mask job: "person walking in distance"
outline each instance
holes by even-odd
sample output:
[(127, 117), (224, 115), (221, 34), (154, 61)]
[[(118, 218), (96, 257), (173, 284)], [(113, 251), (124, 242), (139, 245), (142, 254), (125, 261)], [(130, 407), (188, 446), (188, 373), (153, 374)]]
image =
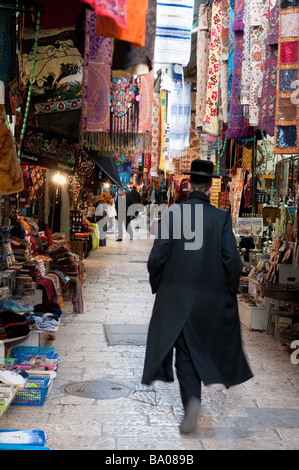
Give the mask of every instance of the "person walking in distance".
[(161, 222), (148, 261), (148, 269), (152, 291), (156, 296), (148, 331), (147, 341), (142, 380), (143, 384), (149, 385), (156, 380), (170, 382), (174, 380), (172, 361), (175, 352), (175, 365), (184, 411), (184, 417), (180, 427), (180, 433), (189, 433), (195, 430), (201, 402), (201, 385), (222, 384), (227, 388), (244, 382), (253, 377), (242, 347), (240, 323), (238, 313), (237, 295), (240, 276), (243, 268), (232, 229), (232, 220), (230, 214), (211, 205), (209, 199), (212, 185), (213, 169), (212, 161), (194, 160), (191, 165), (190, 176), (191, 193), (187, 202), (167, 208), (162, 214)]

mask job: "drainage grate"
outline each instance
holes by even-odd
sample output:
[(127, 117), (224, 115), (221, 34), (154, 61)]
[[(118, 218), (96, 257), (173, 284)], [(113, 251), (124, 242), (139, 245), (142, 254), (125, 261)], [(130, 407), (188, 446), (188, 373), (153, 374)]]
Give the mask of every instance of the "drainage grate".
[(125, 397), (133, 393), (134, 391), (131, 386), (125, 384), (114, 382), (104, 381), (101, 380), (97, 381), (88, 381), (72, 383), (67, 385), (64, 390), (68, 394), (84, 398), (103, 399), (115, 399)]

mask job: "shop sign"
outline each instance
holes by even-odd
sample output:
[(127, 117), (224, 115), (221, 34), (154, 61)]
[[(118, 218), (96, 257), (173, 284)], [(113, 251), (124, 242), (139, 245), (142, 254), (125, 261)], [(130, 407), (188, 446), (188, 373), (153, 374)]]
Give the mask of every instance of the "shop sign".
[(76, 141), (57, 134), (52, 134), (46, 131), (30, 126), (28, 126), (24, 137), (21, 149), (22, 153), (21, 160), (21, 164), (32, 165), (36, 165), (53, 170), (74, 174), (79, 150), (78, 144)]

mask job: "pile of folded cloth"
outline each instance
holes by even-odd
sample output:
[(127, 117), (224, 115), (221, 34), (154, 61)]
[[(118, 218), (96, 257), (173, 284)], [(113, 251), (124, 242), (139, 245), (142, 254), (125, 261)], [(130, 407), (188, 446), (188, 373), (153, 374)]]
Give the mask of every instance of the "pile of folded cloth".
[(54, 331), (56, 330), (59, 324), (59, 320), (62, 314), (61, 308), (57, 303), (52, 303), (46, 306), (43, 304), (39, 304), (34, 306), (34, 311), (29, 314), (25, 314), (29, 325), (33, 325), (37, 330), (41, 330)]
[(70, 276), (74, 277), (78, 277), (78, 265), (73, 254), (70, 251), (67, 245), (63, 245), (56, 247), (50, 247), (47, 251), (47, 255), (51, 257), (52, 261), (51, 265), (51, 269), (61, 271)]

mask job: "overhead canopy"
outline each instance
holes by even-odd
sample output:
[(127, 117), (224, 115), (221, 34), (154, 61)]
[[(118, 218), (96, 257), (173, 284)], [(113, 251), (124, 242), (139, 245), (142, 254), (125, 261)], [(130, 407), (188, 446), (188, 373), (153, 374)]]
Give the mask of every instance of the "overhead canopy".
[(88, 150), (90, 151), (87, 151), (88, 155), (103, 172), (105, 172), (108, 177), (118, 186), (122, 189), (123, 187), (122, 183), (121, 183), (114, 157), (110, 157), (102, 156), (96, 151), (92, 150)]

